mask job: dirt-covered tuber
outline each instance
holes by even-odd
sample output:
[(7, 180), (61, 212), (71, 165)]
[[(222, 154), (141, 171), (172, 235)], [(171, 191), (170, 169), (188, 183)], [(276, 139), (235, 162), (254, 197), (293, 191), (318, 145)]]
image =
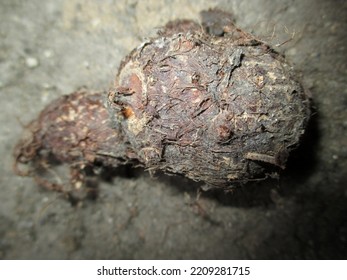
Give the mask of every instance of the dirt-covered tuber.
[(30, 137), (25, 137), (16, 148), (17, 163), (48, 163), (51, 157), (82, 172), (88, 166), (98, 165), (115, 167), (123, 163), (136, 162), (152, 172), (159, 170), (167, 173), (180, 174), (196, 181), (203, 181), (210, 187), (227, 188), (236, 182), (265, 179), (274, 170), (284, 168), (290, 152), (298, 145), (303, 134), (310, 114), (308, 99), (293, 70), (283, 57), (262, 41), (236, 27), (231, 20), (226, 20), (226, 14), (216, 11), (203, 12), (203, 25), (188, 20), (171, 22), (155, 37), (144, 42), (130, 53), (121, 64), (114, 86), (106, 96), (81, 91), (57, 100), (42, 112), (39, 118), (28, 126)]
[[(14, 155), (16, 160), (14, 165), (16, 173), (20, 175), (29, 175), (34, 177), (38, 184), (47, 188), (78, 197), (85, 194), (82, 185), (86, 183), (86, 170), (91, 167), (100, 166), (116, 166), (129, 162), (132, 157), (131, 153), (123, 143), (124, 139), (120, 133), (110, 125), (109, 115), (105, 106), (105, 94), (80, 90), (72, 94), (61, 97), (50, 104), (42, 111), (37, 120), (32, 121), (26, 128), (25, 133), (15, 148)], [(68, 162), (70, 168), (69, 180), (68, 184), (61, 181), (54, 169), (55, 165)], [(29, 169), (23, 169), (23, 165), (30, 165)]]

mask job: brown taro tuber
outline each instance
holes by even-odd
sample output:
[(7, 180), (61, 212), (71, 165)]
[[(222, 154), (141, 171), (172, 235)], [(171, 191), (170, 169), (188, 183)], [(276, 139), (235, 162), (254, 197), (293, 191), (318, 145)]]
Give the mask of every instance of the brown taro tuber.
[[(42, 111), (37, 120), (32, 121), (27, 127), (24, 135), (15, 148), (14, 154), (16, 159), (15, 166), (16, 173), (20, 175), (32, 175), (39, 184), (49, 189), (65, 193), (71, 198), (79, 199), (95, 189), (87, 187), (87, 193), (81, 187), (85, 183), (86, 175), (84, 171), (91, 167), (100, 165), (107, 166), (116, 166), (129, 162), (133, 158), (131, 150), (123, 144), (124, 140), (119, 131), (110, 125), (109, 115), (104, 104), (106, 94), (98, 93), (92, 93), (85, 90), (81, 90), (72, 94), (64, 96), (54, 101)], [(70, 184), (64, 184), (58, 180), (45, 179), (45, 175), (54, 175), (53, 168), (59, 163), (68, 163), (70, 168)], [(30, 164), (29, 170), (22, 170), (22, 164)]]
[(298, 144), (306, 126), (310, 114), (308, 99), (293, 70), (283, 57), (262, 41), (234, 26), (225, 13), (214, 11), (203, 12), (203, 26), (188, 20), (171, 22), (156, 37), (144, 42), (127, 56), (121, 64), (114, 87), (108, 94), (107, 105), (104, 105), (104, 95), (81, 91), (55, 101), (42, 112), (38, 119), (29, 125), (30, 138), (25, 138), (17, 145), (16, 152), (17, 163), (29, 163), (33, 166), (45, 166), (52, 157), (60, 162), (69, 163), (73, 170), (71, 180), (77, 187), (81, 187), (82, 170), (95, 164), (115, 167), (123, 163), (136, 162), (151, 171), (160, 170), (167, 173), (179, 174), (216, 188), (229, 188), (233, 183), (264, 179), (275, 168), (284, 169), (289, 154)]

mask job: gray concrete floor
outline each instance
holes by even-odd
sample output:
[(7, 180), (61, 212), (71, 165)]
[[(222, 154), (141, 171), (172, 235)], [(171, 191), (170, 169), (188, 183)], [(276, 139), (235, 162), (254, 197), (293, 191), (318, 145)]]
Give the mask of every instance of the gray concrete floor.
[[(347, 257), (347, 138), (347, 69), (346, 65), (347, 1), (309, 0), (188, 1), (178, 0), (168, 1), (64, 0), (31, 1), (0, 0), (0, 154), (2, 161), (0, 172), (0, 259), (266, 259), (338, 259)], [(96, 201), (85, 201), (81, 207), (73, 207), (64, 199), (55, 193), (40, 189), (30, 178), (16, 177), (12, 171), (12, 150), (23, 129), (23, 125), (34, 119), (49, 102), (82, 86), (92, 89), (107, 90), (111, 85), (121, 59), (145, 37), (149, 36), (169, 20), (180, 18), (197, 19), (200, 11), (211, 7), (217, 7), (234, 13), (238, 25), (275, 45), (285, 41), (294, 34), (292, 41), (278, 47), (301, 74), (303, 84), (312, 94), (316, 110), (307, 139), (292, 157), (288, 168), (279, 180), (247, 185), (233, 194), (203, 193), (196, 204), (197, 185), (187, 180), (164, 176), (151, 177), (141, 170), (132, 171), (130, 176), (115, 176), (112, 182), (101, 182), (100, 195)]]

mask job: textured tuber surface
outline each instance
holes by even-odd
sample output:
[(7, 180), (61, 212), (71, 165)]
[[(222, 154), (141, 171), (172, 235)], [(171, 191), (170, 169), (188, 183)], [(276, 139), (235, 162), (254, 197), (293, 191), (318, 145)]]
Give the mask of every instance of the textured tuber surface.
[(197, 181), (203, 181), (212, 186), (220, 187), (229, 186), (233, 181), (245, 182), (251, 179), (265, 178), (269, 165), (284, 168), (290, 151), (297, 145), (304, 131), (309, 113), (306, 97), (301, 85), (296, 81), (292, 68), (286, 63), (283, 57), (276, 53), (268, 46), (229, 23), (221, 28), (214, 27), (222, 37), (215, 36), (202, 31), (200, 27), (195, 27), (185, 21), (171, 25), (162, 35), (145, 42), (131, 53), (122, 64), (117, 77), (115, 90), (109, 94), (110, 109), (116, 121), (140, 160), (148, 170), (161, 170), (172, 173), (181, 174)]
[[(85, 190), (80, 190), (86, 179), (84, 170), (99, 164), (106, 166), (117, 166), (125, 163), (131, 158), (131, 154), (127, 151), (126, 146), (122, 144), (124, 140), (117, 130), (112, 128), (110, 124), (109, 115), (104, 104), (104, 94), (98, 93), (91, 93), (84, 90), (80, 90), (72, 94), (64, 96), (54, 101), (42, 111), (37, 120), (32, 121), (26, 128), (26, 132), (21, 140), (17, 145), (14, 153), (16, 158), (15, 169), (18, 174), (23, 175), (32, 175), (41, 186), (71, 195), (75, 198), (81, 198), (80, 195), (84, 195)], [(47, 172), (52, 178), (52, 174), (57, 175), (53, 171), (54, 166), (63, 163), (68, 163), (70, 168), (70, 184), (63, 184), (60, 180), (44, 179)], [(31, 164), (30, 170), (21, 170), (22, 164)]]
[[(291, 67), (284, 58), (262, 42), (234, 26), (224, 13), (216, 11), (203, 12), (203, 26), (188, 20), (172, 22), (154, 38), (146, 41), (132, 51), (121, 64), (114, 88), (106, 95), (81, 91), (57, 100), (47, 107), (27, 128), (27, 134), (18, 144), (15, 152), (17, 164), (31, 164), (33, 170), (46, 169), (52, 159), (61, 163), (68, 163), (71, 168), (71, 180), (74, 190), (80, 189), (87, 169), (96, 165), (115, 167), (128, 162), (136, 162), (151, 171), (160, 170), (167, 173), (180, 174), (196, 181), (204, 181), (209, 187), (226, 188), (237, 182), (264, 179), (279, 168), (284, 168), (290, 151), (297, 146), (304, 131), (310, 112), (307, 98)], [(69, 192), (62, 187), (44, 180), (45, 184), (58, 191)], [(43, 182), (40, 175), (35, 175), (39, 183)]]

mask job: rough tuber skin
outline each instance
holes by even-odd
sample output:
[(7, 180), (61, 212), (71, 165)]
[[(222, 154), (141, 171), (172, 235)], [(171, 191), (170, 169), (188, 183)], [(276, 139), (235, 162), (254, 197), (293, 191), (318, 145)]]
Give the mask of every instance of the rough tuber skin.
[[(38, 183), (46, 188), (58, 191), (67, 194), (70, 198), (81, 199), (84, 194), (85, 190), (80, 190), (85, 181), (85, 171), (89, 167), (101, 164), (104, 166), (116, 166), (127, 163), (133, 158), (131, 150), (126, 147), (123, 143), (124, 139), (118, 130), (113, 128), (110, 124), (109, 114), (104, 104), (105, 98), (105, 93), (92, 93), (85, 90), (80, 90), (76, 92), (62, 97), (54, 101), (41, 112), (37, 120), (32, 121), (27, 127), (24, 135), (15, 148), (14, 155), (16, 159), (14, 168), (17, 174), (22, 175), (32, 175)], [(55, 180), (51, 180), (45, 179), (45, 173), (50, 173), (54, 166), (60, 163), (68, 163), (70, 168), (70, 184), (64, 184)], [(30, 170), (24, 170), (20, 169), (22, 164), (31, 164)]]
[(109, 105), (111, 113), (136, 152), (140, 161), (150, 170), (157, 170), (184, 175), (196, 181), (203, 181), (212, 186), (225, 187), (236, 181), (244, 181), (263, 177), (266, 170), (264, 163), (284, 168), (289, 152), (297, 145), (306, 125), (308, 110), (305, 94), (301, 86), (296, 80), (292, 69), (279, 54), (275, 53), (270, 47), (258, 41), (248, 34), (229, 24), (230, 36), (217, 37), (203, 32), (199, 29), (190, 29), (183, 32), (174, 32), (176, 27), (160, 36), (145, 43), (133, 51), (122, 64), (117, 77), (115, 90), (109, 94)]
[(121, 164), (135, 162), (153, 172), (158, 170), (168, 173), (183, 175), (193, 180), (205, 182), (207, 186), (214, 188), (227, 188), (238, 182), (264, 179), (276, 169), (284, 169), (289, 153), (298, 145), (303, 134), (310, 114), (308, 98), (290, 66), (281, 55), (253, 36), (237, 28), (225, 13), (215, 10), (203, 12), (203, 26), (188, 20), (171, 22), (156, 37), (144, 42), (127, 56), (121, 64), (114, 86), (107, 97), (99, 93), (80, 91), (57, 100), (47, 107), (28, 127), (30, 138), (24, 137), (17, 146), (15, 154), (18, 163), (44, 166), (52, 157), (62, 163), (68, 163), (74, 171), (71, 180), (79, 189), (83, 171), (88, 166), (99, 165), (116, 167)]

